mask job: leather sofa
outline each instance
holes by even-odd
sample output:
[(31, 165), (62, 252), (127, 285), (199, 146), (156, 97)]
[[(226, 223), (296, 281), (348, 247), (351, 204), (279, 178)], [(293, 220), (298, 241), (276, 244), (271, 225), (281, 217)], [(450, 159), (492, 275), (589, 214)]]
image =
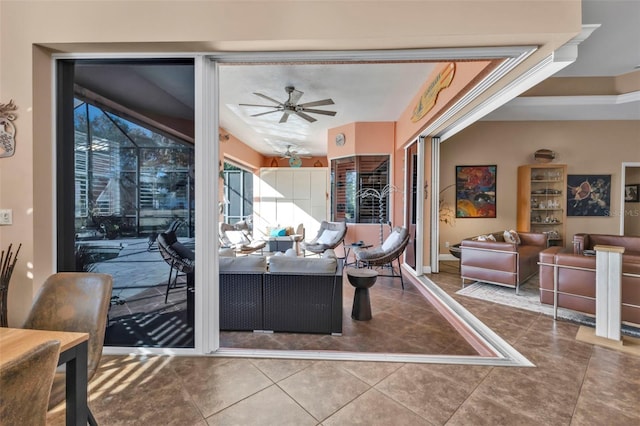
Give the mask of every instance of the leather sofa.
[(491, 234), (496, 241), (479, 240), (478, 237), (472, 237), (462, 240), (460, 247), (461, 260), (460, 267), (463, 288), (466, 280), (490, 283), (515, 288), (518, 295), (519, 286), (538, 272), (538, 257), (541, 251), (547, 247), (547, 237), (544, 233), (517, 232), (521, 244), (505, 241), (503, 232), (496, 232)]
[(335, 334), (342, 334), (342, 261), (336, 258), (332, 250), (328, 250), (319, 258), (309, 258), (282, 256), (271, 256), (268, 267), (264, 256), (252, 256), (220, 258), (220, 330), (232, 330), (316, 333)]
[(585, 250), (593, 250), (596, 245), (603, 245), (624, 247), (625, 251), (622, 257), (622, 276), (621, 280), (622, 292), (622, 321), (636, 326), (640, 325), (640, 237), (580, 233), (574, 236), (572, 250), (559, 247), (551, 247), (541, 252), (539, 260), (540, 282), (540, 301), (545, 304), (554, 305), (554, 271), (557, 267), (557, 275), (558, 307), (566, 308), (595, 316), (596, 270), (596, 256), (583, 254)]

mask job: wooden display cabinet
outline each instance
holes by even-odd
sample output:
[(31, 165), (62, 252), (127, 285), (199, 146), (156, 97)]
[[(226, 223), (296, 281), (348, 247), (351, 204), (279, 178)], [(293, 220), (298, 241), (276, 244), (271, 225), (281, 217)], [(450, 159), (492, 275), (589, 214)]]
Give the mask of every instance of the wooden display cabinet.
[(548, 234), (548, 246), (566, 246), (566, 178), (567, 166), (562, 164), (550, 164), (523, 165), (518, 168), (517, 230), (525, 232), (542, 232)]

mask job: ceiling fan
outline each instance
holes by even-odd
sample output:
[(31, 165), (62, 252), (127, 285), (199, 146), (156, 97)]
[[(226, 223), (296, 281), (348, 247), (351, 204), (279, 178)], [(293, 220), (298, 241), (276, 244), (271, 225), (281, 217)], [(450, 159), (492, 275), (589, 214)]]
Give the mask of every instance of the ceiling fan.
[(303, 93), (292, 86), (288, 86), (284, 88), (289, 98), (283, 103), (261, 93), (255, 92), (253, 94), (274, 103), (276, 105), (248, 104), (238, 104), (242, 106), (273, 108), (273, 110), (251, 115), (251, 117), (255, 117), (278, 112), (284, 112), (278, 123), (282, 123), (286, 122), (291, 114), (296, 115), (311, 123), (317, 121), (314, 117), (310, 116), (309, 113), (316, 114), (320, 114), (332, 116), (336, 115), (336, 111), (329, 111), (310, 108), (312, 107), (335, 104), (331, 98), (300, 104), (297, 103), (300, 99)]
[(292, 145), (288, 145), (286, 151), (284, 152), (279, 152), (279, 153), (282, 157), (283, 158), (287, 159), (294, 158), (310, 158), (312, 157), (300, 155), (296, 150), (292, 150)]

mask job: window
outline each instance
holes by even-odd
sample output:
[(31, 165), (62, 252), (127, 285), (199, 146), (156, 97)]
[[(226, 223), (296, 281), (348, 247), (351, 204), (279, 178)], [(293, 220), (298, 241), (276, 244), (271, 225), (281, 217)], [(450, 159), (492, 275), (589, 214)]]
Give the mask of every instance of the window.
[(191, 171), (193, 167), (193, 146), (174, 140), (124, 119), (95, 105), (76, 99), (74, 115), (75, 131), (75, 234), (77, 240), (102, 238), (111, 239), (122, 237), (140, 237), (163, 231), (174, 219), (180, 219), (189, 226), (183, 227), (182, 232), (191, 235), (193, 230), (194, 184)]
[(253, 174), (234, 165), (224, 162), (224, 195), (225, 203), (223, 211), (224, 215), (224, 222), (232, 224), (242, 220), (253, 213)]
[(385, 223), (389, 221), (388, 204), (389, 199), (385, 189), (389, 182), (389, 155), (367, 155), (342, 158), (331, 161), (331, 187), (332, 191), (331, 208), (331, 216), (333, 221), (340, 221), (345, 220), (350, 223)]

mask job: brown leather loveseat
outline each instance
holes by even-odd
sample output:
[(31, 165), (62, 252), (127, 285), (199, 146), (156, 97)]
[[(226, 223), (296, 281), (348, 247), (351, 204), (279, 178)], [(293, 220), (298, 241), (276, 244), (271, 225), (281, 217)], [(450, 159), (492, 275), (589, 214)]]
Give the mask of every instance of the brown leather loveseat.
[(478, 281), (516, 288), (516, 295), (520, 285), (539, 271), (537, 264), (539, 253), (547, 247), (547, 236), (542, 233), (518, 232), (520, 243), (505, 241), (503, 232), (490, 233), (496, 241), (482, 241), (475, 237), (464, 239), (460, 244), (461, 256), (461, 275), (463, 288), (466, 280)]
[(581, 233), (574, 236), (573, 242), (574, 248), (570, 250), (559, 247), (551, 247), (540, 253), (540, 303), (554, 305), (554, 269), (557, 269), (557, 302), (557, 306), (593, 315), (595, 314), (596, 273), (596, 256), (591, 253), (585, 256), (585, 251), (592, 251), (596, 245), (618, 246), (625, 248), (622, 261), (622, 322), (640, 326), (640, 237), (620, 236), (614, 235)]

